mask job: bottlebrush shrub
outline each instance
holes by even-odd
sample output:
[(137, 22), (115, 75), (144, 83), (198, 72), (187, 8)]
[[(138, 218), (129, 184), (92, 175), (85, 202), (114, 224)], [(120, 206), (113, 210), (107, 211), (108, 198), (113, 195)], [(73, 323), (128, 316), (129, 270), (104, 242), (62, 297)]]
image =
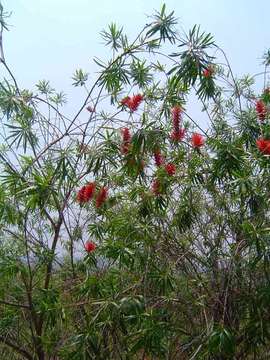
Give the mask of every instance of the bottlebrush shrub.
[[(92, 84), (87, 72), (79, 68), (72, 76), (74, 87), (82, 87), (88, 93), (70, 108), (78, 106), (78, 111), (71, 115), (64, 104), (69, 100), (62, 91), (56, 92), (46, 80), (39, 81), (30, 91), (23, 88), (6, 56), (0, 63), (3, 74), (0, 89), (2, 144), (0, 151), (1, 176), (0, 181), (0, 354), (7, 359), (42, 360), (52, 358), (61, 360), (90, 359), (242, 359), (267, 358), (270, 346), (269, 299), (269, 236), (270, 220), (269, 155), (270, 127), (268, 110), (270, 105), (269, 80), (270, 51), (265, 55), (262, 75), (238, 77), (210, 34), (195, 26), (190, 31), (181, 33), (176, 16), (163, 6), (131, 40), (122, 28), (113, 23), (101, 33), (102, 39), (112, 51), (110, 60), (94, 59), (99, 74)], [(7, 12), (0, 6), (0, 25), (5, 39)], [(210, 64), (216, 70), (214, 75), (206, 72)]]

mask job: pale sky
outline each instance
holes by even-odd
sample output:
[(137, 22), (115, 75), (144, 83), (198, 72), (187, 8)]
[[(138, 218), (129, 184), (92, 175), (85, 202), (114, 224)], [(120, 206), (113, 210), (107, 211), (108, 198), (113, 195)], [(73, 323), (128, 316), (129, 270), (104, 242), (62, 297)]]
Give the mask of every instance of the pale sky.
[[(81, 95), (71, 89), (71, 77), (76, 68), (82, 68), (90, 73), (90, 79), (95, 79), (94, 68), (92, 58), (96, 56), (105, 59), (109, 59), (108, 52), (104, 47), (98, 33), (111, 22), (123, 25), (125, 30), (130, 37), (135, 36), (144, 24), (148, 21), (146, 16), (152, 14), (154, 9), (160, 9), (163, 1), (153, 0), (113, 1), (107, 0), (2, 0), (5, 9), (13, 12), (9, 21), (11, 25), (9, 33), (4, 34), (4, 44), (6, 60), (18, 79), (20, 87), (32, 89), (39, 79), (50, 79), (52, 86), (67, 93), (71, 102), (75, 104)], [(175, 14), (179, 19), (180, 26), (187, 31), (195, 24), (200, 24), (202, 29), (213, 34), (217, 44), (225, 50), (236, 74), (255, 73), (263, 70), (260, 66), (262, 54), (270, 47), (270, 29), (269, 24), (270, 0), (203, 0), (166, 0), (167, 10), (175, 10)], [(5, 76), (2, 67), (0, 73), (1, 77)]]

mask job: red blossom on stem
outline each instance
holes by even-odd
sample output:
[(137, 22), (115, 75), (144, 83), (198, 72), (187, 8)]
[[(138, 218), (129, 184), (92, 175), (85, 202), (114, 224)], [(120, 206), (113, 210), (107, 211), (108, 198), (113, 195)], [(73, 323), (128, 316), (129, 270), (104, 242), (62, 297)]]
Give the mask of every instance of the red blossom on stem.
[(101, 187), (96, 197), (96, 207), (98, 208), (102, 206), (106, 200), (108, 196), (108, 189), (105, 187)]
[(123, 141), (121, 146), (121, 150), (122, 154), (127, 154), (129, 150), (130, 146), (131, 135), (129, 129), (127, 128), (123, 128), (122, 130), (121, 128), (122, 137), (122, 141)]
[(90, 241), (87, 241), (84, 246), (84, 247), (86, 251), (86, 252), (90, 253), (94, 251), (95, 251), (96, 247), (96, 244)]
[(135, 95), (134, 95), (131, 97), (128, 96), (124, 98), (120, 101), (121, 104), (128, 107), (132, 113), (133, 112), (136, 111), (143, 100), (143, 95), (139, 94)]
[(258, 117), (260, 120), (264, 120), (265, 118), (267, 113), (267, 109), (265, 104), (262, 100), (258, 100), (256, 103), (256, 110)]
[(205, 141), (203, 136), (201, 134), (197, 133), (193, 133), (191, 139), (191, 143), (194, 148), (199, 148), (204, 145)]
[(129, 103), (131, 99), (128, 95), (127, 97), (123, 98), (120, 102), (122, 105), (127, 106), (128, 106)]
[(170, 163), (169, 163), (165, 165), (165, 169), (166, 171), (169, 176), (173, 176), (175, 174), (176, 170), (176, 166), (174, 164)]
[(171, 110), (173, 121), (173, 127), (175, 132), (178, 132), (180, 127), (180, 123), (182, 111), (182, 109), (179, 105), (175, 105)]
[(173, 130), (170, 136), (173, 141), (182, 141), (185, 135), (185, 130), (184, 128), (180, 128), (180, 124), (182, 112), (182, 108), (178, 105), (175, 105), (171, 110), (172, 117), (173, 123)]
[(90, 183), (85, 186), (84, 195), (85, 199), (87, 202), (91, 199), (93, 198), (96, 186), (94, 182)]
[(171, 134), (170, 136), (173, 141), (182, 141), (185, 135), (186, 131), (184, 128), (182, 128), (177, 131), (174, 130)]
[(159, 167), (164, 163), (164, 159), (162, 155), (161, 154), (160, 150), (156, 150), (154, 153), (154, 157), (156, 166)]
[(259, 138), (258, 140), (257, 138), (256, 144), (258, 148), (263, 154), (270, 155), (270, 140), (265, 139), (263, 138)]
[(84, 193), (85, 191), (85, 186), (84, 186), (78, 191), (77, 196), (77, 201), (80, 203), (84, 203), (85, 201)]
[(89, 201), (94, 196), (95, 188), (96, 186), (94, 182), (90, 183), (89, 183), (81, 188), (78, 192), (77, 195), (77, 201), (80, 203), (84, 203)]

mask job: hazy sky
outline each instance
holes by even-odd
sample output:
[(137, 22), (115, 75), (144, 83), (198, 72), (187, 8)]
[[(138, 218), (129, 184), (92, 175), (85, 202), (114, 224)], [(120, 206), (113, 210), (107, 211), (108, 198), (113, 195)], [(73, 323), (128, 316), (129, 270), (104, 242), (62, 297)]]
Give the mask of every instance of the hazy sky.
[[(88, 71), (94, 80), (92, 57), (97, 56), (103, 58), (108, 57), (98, 33), (111, 22), (122, 25), (130, 37), (137, 34), (138, 30), (145, 24), (148, 15), (152, 14), (154, 9), (159, 9), (164, 1), (150, 0), (135, 0), (131, 1), (113, 0), (2, 0), (4, 7), (13, 13), (9, 21), (11, 26), (9, 33), (5, 34), (4, 43), (6, 59), (19, 81), (21, 87), (32, 89), (34, 84), (40, 79), (50, 79), (53, 86), (59, 90), (64, 90), (68, 95), (73, 97), (74, 92), (70, 90), (71, 76), (75, 69), (80, 67)], [(193, 24), (200, 24), (203, 29), (213, 34), (217, 43), (225, 50), (232, 64), (233, 69), (237, 74), (248, 73), (254, 73), (260, 71), (261, 56), (270, 45), (270, 28), (269, 24), (270, 0), (203, 0), (166, 0), (167, 10), (174, 10), (181, 26), (187, 31)], [(1, 68), (1, 75), (5, 74)], [(78, 95), (75, 95), (75, 103)]]

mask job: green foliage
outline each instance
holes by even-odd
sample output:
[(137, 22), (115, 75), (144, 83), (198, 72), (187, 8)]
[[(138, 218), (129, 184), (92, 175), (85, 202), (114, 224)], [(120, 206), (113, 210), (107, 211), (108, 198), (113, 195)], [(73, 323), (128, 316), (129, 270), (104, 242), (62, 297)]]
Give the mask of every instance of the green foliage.
[[(92, 86), (90, 75), (79, 67), (72, 76), (73, 86), (87, 92), (74, 117), (65, 114), (67, 98), (63, 92), (53, 89), (47, 79), (36, 83), (37, 94), (20, 87), (6, 62), (1, 61), (11, 80), (0, 80), (1, 135), (0, 158), (1, 173), (0, 182), (0, 353), (3, 358), (21, 360), (142, 359), (202, 359), (263, 359), (269, 357), (270, 331), (269, 327), (270, 275), (269, 248), (269, 202), (270, 188), (268, 142), (270, 138), (269, 111), (270, 100), (267, 52), (265, 56), (264, 89), (257, 95), (255, 77), (247, 76), (235, 77), (224, 53), (215, 43), (211, 34), (204, 32), (196, 25), (185, 35), (177, 31), (177, 18), (163, 6), (131, 42), (122, 28), (113, 23), (100, 34), (105, 44), (111, 49), (112, 58), (103, 60), (95, 58), (99, 73)], [(193, 119), (189, 110), (195, 102), (194, 95), (201, 105), (203, 111)], [(0, 25), (5, 35), (7, 14), (0, 5)], [(204, 120), (207, 115), (209, 127)]]

